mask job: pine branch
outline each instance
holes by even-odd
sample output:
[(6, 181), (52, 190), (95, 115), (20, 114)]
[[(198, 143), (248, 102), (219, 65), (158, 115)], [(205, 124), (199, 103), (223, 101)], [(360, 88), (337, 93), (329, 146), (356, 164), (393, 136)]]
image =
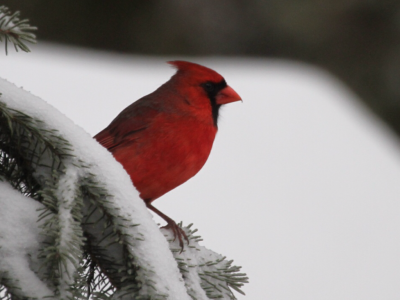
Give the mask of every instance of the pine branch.
[[(90, 295), (101, 298), (114, 293), (134, 295), (150, 282), (146, 278), (150, 277), (148, 266), (138, 265), (133, 242), (143, 240), (143, 235), (133, 236), (126, 230), (139, 225), (133, 224), (118, 212), (111, 200), (112, 196), (107, 191), (97, 180), (95, 175), (90, 173), (90, 168), (74, 157), (69, 143), (55, 129), (48, 129), (45, 123), (16, 110), (10, 108), (0, 100), (0, 177), (8, 181), (13, 187), (44, 204), (38, 220), (44, 219), (41, 230), (47, 240), (40, 252), (39, 259), (43, 262), (44, 280), (54, 288), (56, 294), (65, 292), (77, 299), (84, 299)], [(83, 268), (78, 264), (83, 264), (85, 255), (93, 261), (101, 272), (94, 278), (93, 282), (102, 281), (108, 288), (94, 284), (89, 280), (90, 289), (82, 290), (82, 283), (88, 279)], [(70, 183), (62, 181), (71, 177), (68, 170), (77, 170), (77, 178)], [(84, 241), (83, 230), (86, 230), (86, 238), (90, 238), (91, 248), (83, 247)], [(98, 213), (85, 215), (85, 223), (81, 212), (90, 211), (93, 205)], [(154, 290), (148, 294), (153, 299), (165, 299)], [(90, 228), (84, 224), (92, 222), (91, 216), (96, 219)], [(60, 186), (70, 188), (60, 190)], [(65, 220), (65, 215), (69, 215), (69, 220)], [(119, 255), (110, 256), (114, 252)], [(136, 273), (140, 268), (140, 276)], [(72, 284), (69, 288), (68, 282)]]
[(36, 44), (36, 36), (31, 32), (38, 29), (37, 28), (28, 24), (29, 20), (27, 19), (19, 20), (20, 12), (11, 13), (9, 9), (4, 6), (0, 6), (0, 42), (5, 41), (5, 46), (6, 54), (8, 54), (8, 43), (12, 43), (16, 51), (20, 49), (25, 52), (30, 52), (30, 50), (26, 44), (29, 43)]
[[(15, 188), (21, 192), (41, 202), (44, 206), (39, 219), (45, 219), (43, 225), (43, 235), (47, 237), (47, 244), (43, 245), (39, 257), (46, 271), (44, 279), (57, 290), (65, 291), (69, 289), (70, 282), (74, 280), (74, 270), (78, 268), (81, 257), (81, 250), (83, 242), (82, 231), (80, 226), (82, 201), (77, 201), (70, 207), (64, 207), (74, 200), (75, 192), (69, 193), (59, 190), (59, 184), (65, 173), (65, 161), (71, 158), (71, 145), (54, 130), (47, 129), (44, 123), (19, 111), (8, 108), (4, 103), (0, 102), (0, 176), (6, 180)], [(71, 212), (71, 216), (69, 220), (59, 214), (68, 208)], [(71, 272), (71, 264), (75, 266)]]

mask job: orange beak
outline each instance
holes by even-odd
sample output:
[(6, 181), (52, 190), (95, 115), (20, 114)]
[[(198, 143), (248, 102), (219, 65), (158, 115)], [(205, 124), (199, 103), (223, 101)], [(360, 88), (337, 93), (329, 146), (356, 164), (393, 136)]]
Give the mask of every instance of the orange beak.
[(227, 86), (219, 92), (216, 96), (216, 103), (220, 105), (229, 103), (237, 101), (242, 100), (241, 97), (229, 86)]

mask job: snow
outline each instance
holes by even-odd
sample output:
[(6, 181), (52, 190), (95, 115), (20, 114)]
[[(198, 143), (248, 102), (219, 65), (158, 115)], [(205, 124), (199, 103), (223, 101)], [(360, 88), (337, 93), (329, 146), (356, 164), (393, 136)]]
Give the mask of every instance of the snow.
[[(238, 295), (238, 299), (363, 299), (398, 299), (400, 295), (400, 208), (399, 193), (400, 165), (398, 141), (389, 130), (357, 102), (357, 98), (341, 83), (321, 70), (294, 62), (260, 59), (185, 58), (180, 57), (156, 58), (117, 55), (45, 45), (32, 48), (33, 53), (10, 53), (8, 57), (0, 56), (0, 76), (43, 98), (92, 135), (100, 131), (124, 108), (133, 101), (151, 92), (170, 77), (174, 72), (164, 62), (173, 59), (185, 59), (201, 63), (220, 72), (243, 99), (243, 103), (230, 104), (223, 108), (217, 138), (208, 162), (196, 177), (154, 202), (156, 207), (177, 221), (183, 220), (185, 224), (193, 222), (204, 239), (204, 245), (233, 259), (250, 276), (250, 283), (243, 288), (247, 296)], [(107, 152), (90, 144), (88, 149), (77, 149), (92, 161), (91, 155), (104, 160), (103, 179), (112, 186), (122, 179), (127, 186), (128, 177), (115, 169)], [(117, 198), (126, 199), (121, 206), (126, 211), (141, 204), (133, 188), (129, 191), (120, 191)], [(158, 229), (149, 222), (151, 238), (165, 248), (169, 246), (161, 241)], [(64, 127), (65, 117), (57, 113), (54, 122)], [(144, 208), (137, 212), (144, 217), (149, 214)], [(155, 264), (166, 258), (154, 256)], [(83, 142), (89, 134), (81, 132)]]
[(21, 195), (21, 193), (15, 190), (6, 182), (0, 181), (0, 218), (3, 222), (0, 222), (0, 257), (4, 259), (0, 259), (0, 277), (20, 278), (18, 282), (12, 282), (13, 285), (19, 288), (22, 292), (29, 291), (31, 297), (34, 298), (42, 299), (46, 296), (52, 295), (52, 293), (43, 282), (39, 280), (35, 273), (31, 270), (30, 265), (37, 265), (36, 258), (39, 248), (39, 244), (42, 239), (40, 235), (39, 223), (37, 223), (39, 213), (36, 211), (42, 207), (41, 204)]
[[(60, 237), (60, 249), (69, 249), (75, 243), (70, 239), (73, 235), (73, 228), (75, 222), (71, 211), (74, 204), (76, 185), (79, 179), (77, 168), (72, 165), (69, 165), (66, 170), (64, 175), (60, 178), (59, 189), (57, 195), (60, 203), (58, 211), (60, 228), (61, 232)], [(79, 265), (81, 257), (76, 258), (68, 253), (61, 253), (66, 257), (68, 257), (64, 265), (66, 270), (64, 271), (70, 276), (62, 276), (60, 284), (60, 295), (63, 299), (68, 297), (67, 291), (70, 285), (74, 283), (74, 278), (71, 274), (75, 274), (76, 270)]]

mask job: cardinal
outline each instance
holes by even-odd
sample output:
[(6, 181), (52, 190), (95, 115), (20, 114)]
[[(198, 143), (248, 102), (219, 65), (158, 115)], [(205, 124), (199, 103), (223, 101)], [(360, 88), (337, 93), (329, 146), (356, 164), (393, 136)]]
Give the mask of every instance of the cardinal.
[(177, 69), (176, 73), (165, 83), (152, 93), (138, 100), (127, 107), (103, 130), (94, 137), (98, 142), (110, 151), (118, 162), (120, 162), (129, 175), (134, 185), (139, 192), (147, 207), (167, 222), (166, 228), (170, 228), (173, 232), (175, 240), (178, 236), (180, 246), (183, 251), (183, 238), (189, 243), (188, 239), (184, 231), (169, 217), (154, 207), (151, 202), (185, 182), (192, 177), (203, 167), (209, 156), (218, 128), (218, 118), (221, 105), (241, 100), (240, 96), (229, 86), (221, 75), (211, 69), (194, 63), (183, 61), (171, 61), (167, 62)]

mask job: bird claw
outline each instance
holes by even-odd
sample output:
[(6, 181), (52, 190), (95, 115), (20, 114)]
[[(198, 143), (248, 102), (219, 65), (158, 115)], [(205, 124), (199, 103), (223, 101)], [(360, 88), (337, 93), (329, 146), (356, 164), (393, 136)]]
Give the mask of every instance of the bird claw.
[(180, 253), (182, 253), (184, 248), (183, 238), (187, 241), (188, 246), (189, 244), (189, 240), (185, 232), (181, 227), (176, 224), (177, 223), (150, 204), (152, 203), (151, 202), (150, 200), (146, 201), (145, 199), (146, 205), (150, 210), (151, 210), (157, 214), (167, 222), (167, 225), (161, 228), (171, 229), (172, 230), (174, 235), (174, 241), (173, 239), (174, 242), (178, 236), (179, 242), (179, 246), (180, 244), (181, 249)]
[(182, 253), (184, 249), (184, 245), (183, 238), (186, 240), (188, 245), (189, 245), (189, 240), (184, 230), (173, 221), (169, 222), (168, 223), (168, 224), (161, 228), (170, 229), (171, 229), (174, 235), (174, 241), (178, 238), (181, 249), (180, 253)]

